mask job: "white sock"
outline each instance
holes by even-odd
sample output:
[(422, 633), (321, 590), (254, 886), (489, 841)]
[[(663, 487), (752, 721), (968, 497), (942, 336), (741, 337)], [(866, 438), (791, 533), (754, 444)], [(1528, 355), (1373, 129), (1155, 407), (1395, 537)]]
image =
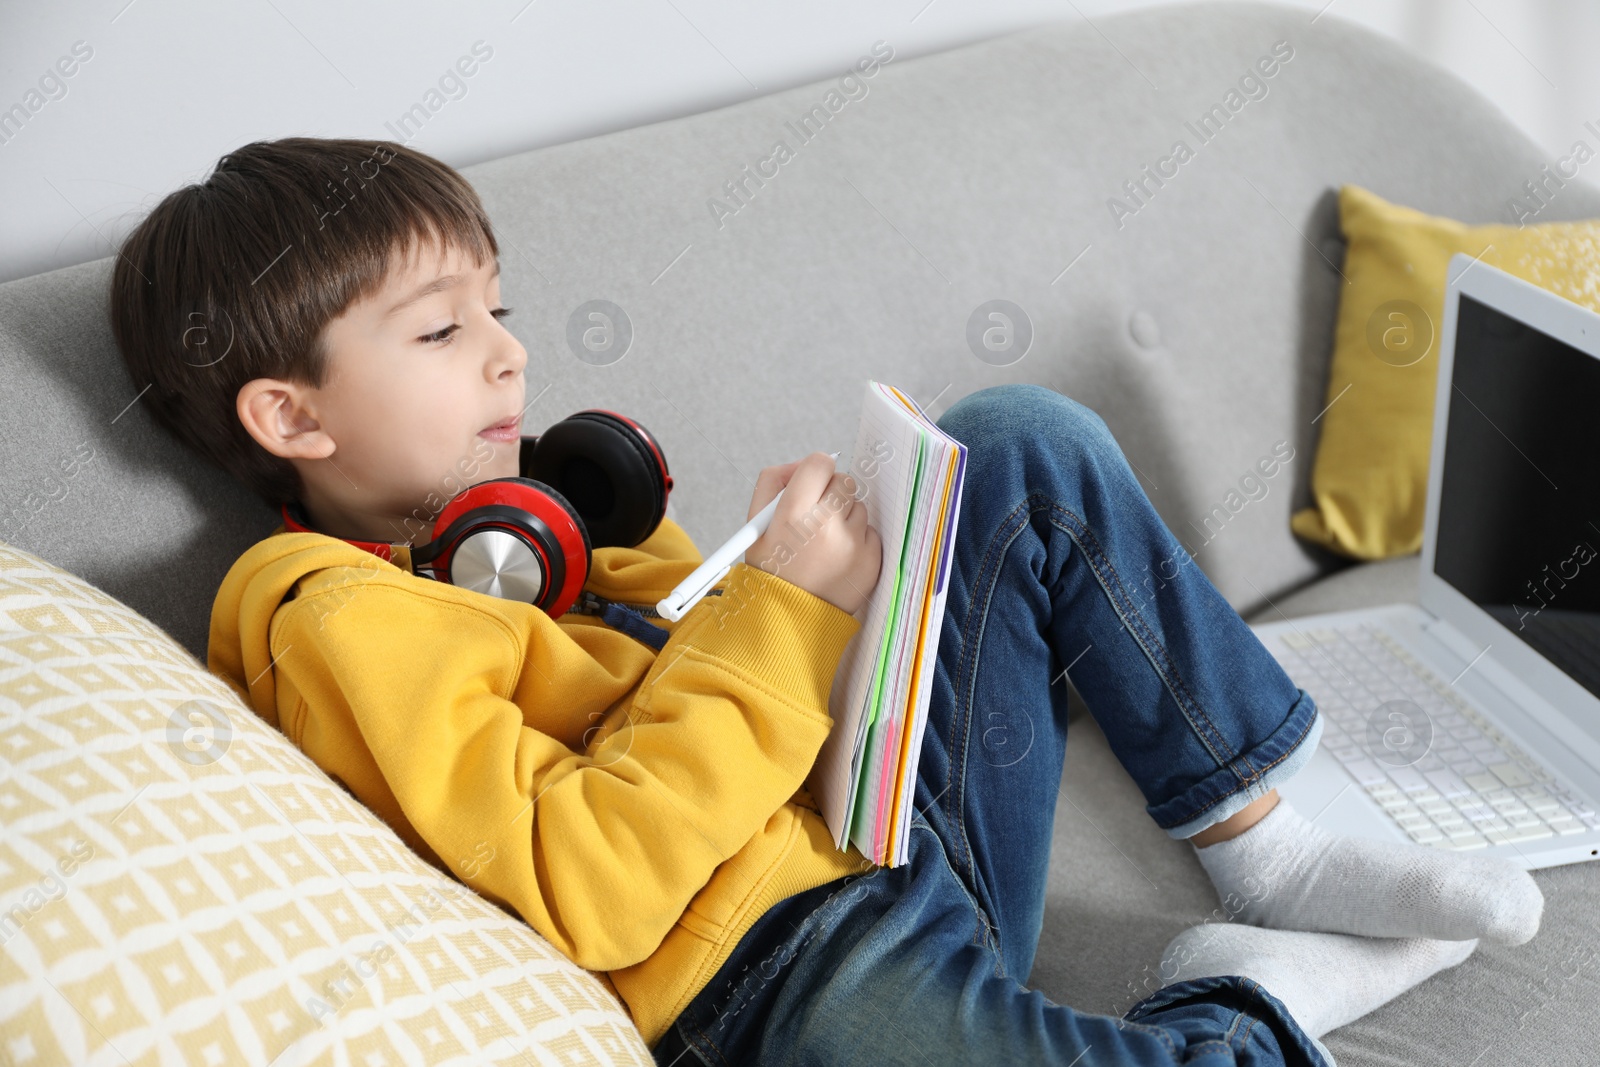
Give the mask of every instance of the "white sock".
[(1443, 969), (1461, 963), (1476, 948), (1477, 940), (1450, 941), (1419, 938), (1380, 938), (1290, 930), (1274, 930), (1231, 923), (1212, 923), (1185, 929), (1169, 943), (1163, 955), (1161, 974), (1177, 973), (1163, 985), (1213, 975), (1239, 975), (1254, 980), (1285, 1005), (1300, 1027), (1315, 1038), (1361, 1017)]
[(1306, 820), (1282, 797), (1265, 817), (1235, 838), (1194, 849), (1228, 910), (1244, 922), (1279, 929), (1354, 934), (1372, 937), (1421, 937), (1455, 941), (1479, 938), (1514, 946), (1530, 940), (1539, 927), (1544, 901), (1537, 884), (1525, 870), (1505, 858), (1469, 855), (1409, 844), (1377, 841), (1329, 833)]

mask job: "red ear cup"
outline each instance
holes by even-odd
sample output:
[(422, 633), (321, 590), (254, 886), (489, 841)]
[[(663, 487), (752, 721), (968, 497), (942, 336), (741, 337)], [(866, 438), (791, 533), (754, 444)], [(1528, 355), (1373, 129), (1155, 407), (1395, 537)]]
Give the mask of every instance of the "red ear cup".
[(435, 521), (433, 542), (412, 552), (413, 565), (430, 569), (434, 577), (453, 585), (534, 605), (555, 619), (567, 611), (579, 597), (592, 565), (592, 545), (584, 524), (568, 500), (552, 487), (535, 480), (513, 476), (489, 480), (469, 487), (450, 500)]
[(522, 476), (550, 485), (574, 506), (595, 547), (619, 546), (632, 547), (644, 541), (656, 530), (664, 516), (673, 483), (664, 454), (655, 438), (639, 422), (605, 409), (588, 409), (572, 415), (533, 439), (524, 436), (522, 452)]

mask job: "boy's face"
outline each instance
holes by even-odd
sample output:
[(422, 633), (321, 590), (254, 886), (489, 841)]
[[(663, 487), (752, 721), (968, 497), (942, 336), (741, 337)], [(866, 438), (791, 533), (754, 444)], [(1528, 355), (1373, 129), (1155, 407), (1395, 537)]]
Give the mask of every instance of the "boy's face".
[[(524, 407), (525, 349), (500, 322), (499, 263), (475, 266), (468, 254), (451, 249), (442, 257), (427, 244), (398, 262), (380, 292), (351, 306), (325, 329), (330, 372), (322, 389), (271, 379), (258, 379), (243, 386), (237, 402), (241, 420), (263, 447), (294, 462), (306, 486), (304, 503), (314, 528), (333, 535), (375, 541), (424, 543), (444, 502), (467, 485), (519, 473), (520, 420)], [(519, 423), (485, 433), (510, 417)]]

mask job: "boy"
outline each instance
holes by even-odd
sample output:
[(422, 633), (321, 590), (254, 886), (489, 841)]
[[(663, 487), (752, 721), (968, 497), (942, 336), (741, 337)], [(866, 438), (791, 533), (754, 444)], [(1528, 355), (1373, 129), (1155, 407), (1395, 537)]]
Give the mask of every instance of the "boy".
[[(822, 452), (760, 472), (749, 515), (788, 488), (770, 528), (726, 578), (737, 605), (709, 596), (673, 625), (661, 651), (592, 617), (542, 611), (411, 574), (408, 547), (427, 543), (442, 502), (465, 485), (516, 473), (526, 351), (500, 322), (498, 247), (476, 194), (450, 167), (394, 143), (293, 138), (249, 145), (223, 158), (205, 183), (172, 193), (128, 238), (113, 270), (112, 318), (118, 346), (158, 421), (277, 506), (298, 500), (317, 533), (274, 532), (236, 561), (215, 597), (208, 666), (430, 861), (524, 919), (577, 963), (606, 977), (662, 1063), (689, 1053), (709, 1062), (1331, 1063), (1317, 1037), (1469, 954), (1480, 936), (1518, 944), (1534, 935), (1543, 901), (1527, 873), (1503, 862), (1332, 838), (1302, 820), (1273, 789), (1311, 754), (1321, 719), (1196, 567), (1183, 568), (1152, 603), (1135, 606), (1121, 577), (1177, 549), (1100, 420), (1081, 405), (1037, 386), (1001, 386), (961, 399), (940, 420), (971, 452), (912, 825), (910, 863), (890, 870), (836, 847), (803, 782), (828, 732), (830, 682), (880, 570), (881, 544), (846, 478)], [(1066, 722), (1059, 653), (1094, 646), (1072, 677), (1167, 833), (1189, 840), (1242, 924), (1189, 929), (1169, 948), (1179, 972), (1121, 1019), (1077, 1013), (1023, 987), (1036, 945)], [(596, 549), (588, 589), (613, 601), (652, 605), (701, 561), (683, 529), (667, 519), (638, 547)], [(987, 759), (994, 719), (1028, 721), (1030, 744), (1022, 758)], [(389, 560), (352, 546), (344, 538), (392, 543)]]

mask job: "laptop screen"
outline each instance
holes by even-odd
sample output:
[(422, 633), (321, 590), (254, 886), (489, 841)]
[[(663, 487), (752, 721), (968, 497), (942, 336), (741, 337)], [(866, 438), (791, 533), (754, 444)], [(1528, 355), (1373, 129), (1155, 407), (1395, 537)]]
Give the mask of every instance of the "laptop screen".
[(1459, 304), (1433, 567), (1437, 575), (1594, 695), (1600, 698), (1600, 360), (1463, 294)]

